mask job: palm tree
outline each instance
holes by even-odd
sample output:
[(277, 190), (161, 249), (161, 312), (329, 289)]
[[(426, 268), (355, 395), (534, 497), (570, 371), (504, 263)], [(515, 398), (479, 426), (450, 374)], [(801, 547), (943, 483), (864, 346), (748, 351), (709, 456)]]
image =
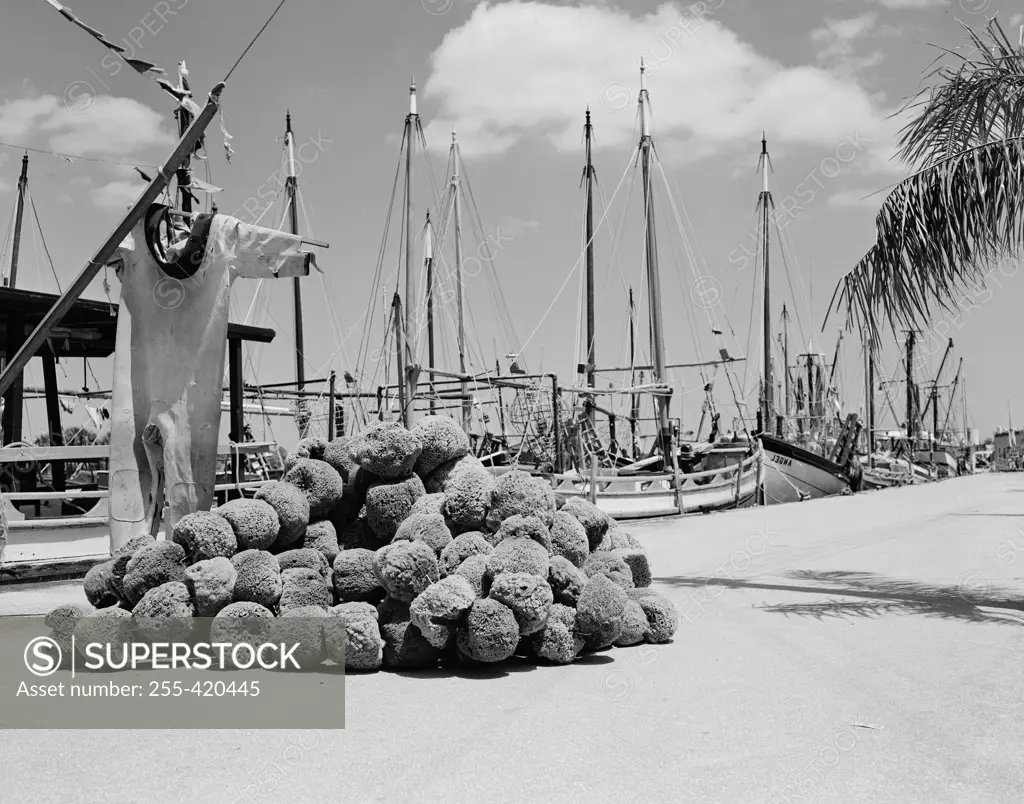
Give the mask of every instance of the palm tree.
[(894, 328), (912, 326), (930, 319), (935, 305), (952, 312), (957, 291), (980, 285), (996, 260), (1019, 257), (1024, 245), (1024, 44), (1012, 45), (995, 17), (979, 32), (965, 25), (971, 47), (966, 54), (960, 49), (943, 51), (926, 77), (934, 80), (905, 104), (912, 120), (900, 131), (898, 158), (916, 171), (892, 189), (876, 218), (877, 242), (839, 284), (828, 313), (845, 308), (847, 326), (868, 331), (873, 339), (879, 339), (876, 324), (884, 318)]

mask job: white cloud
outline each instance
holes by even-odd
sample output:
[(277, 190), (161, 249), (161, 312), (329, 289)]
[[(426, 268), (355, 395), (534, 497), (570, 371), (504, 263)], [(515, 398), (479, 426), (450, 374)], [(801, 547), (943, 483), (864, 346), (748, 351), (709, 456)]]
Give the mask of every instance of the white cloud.
[(149, 107), (129, 98), (102, 95), (94, 97), (83, 91), (65, 101), (52, 94), (0, 102), (0, 139), (26, 144), (36, 141), (48, 149), (95, 157), (119, 159), (137, 154), (155, 146), (165, 147), (175, 142), (177, 138), (164, 127), (164, 117)]
[(851, 76), (881, 62), (883, 58), (882, 52), (878, 50), (862, 55), (858, 51), (860, 42), (879, 32), (876, 13), (869, 13), (856, 17), (841, 19), (826, 19), (822, 26), (811, 31), (811, 39), (817, 48), (818, 61), (838, 74), (846, 76)]
[(858, 131), (877, 153), (863, 164), (881, 165), (892, 151), (892, 128), (880, 103), (856, 81), (817, 66), (785, 66), (758, 53), (754, 47), (708, 15), (698, 20), (684, 7), (666, 4), (653, 13), (637, 17), (621, 10), (589, 6), (564, 7), (535, 2), (515, 2), (496, 5), (480, 4), (463, 25), (450, 31), (432, 55), (433, 70), (423, 90), (440, 107), (426, 127), (430, 147), (447, 148), (453, 124), (465, 155), (482, 156), (503, 152), (522, 140), (540, 138), (562, 152), (579, 150), (584, 107), (589, 104), (594, 116), (596, 147), (623, 149), (637, 137), (634, 130), (639, 57), (648, 62), (648, 84), (655, 116), (655, 136), (662, 144), (662, 157), (700, 158), (756, 140), (766, 128), (773, 143), (831, 148)]
[(871, 189), (853, 189), (836, 192), (829, 197), (827, 202), (830, 206), (841, 207), (871, 208), (876, 209), (880, 208), (887, 194), (886, 192), (879, 192), (877, 188)]
[(123, 213), (136, 201), (145, 187), (141, 181), (127, 181), (110, 182), (94, 191), (92, 195), (93, 203), (99, 208), (107, 211)]

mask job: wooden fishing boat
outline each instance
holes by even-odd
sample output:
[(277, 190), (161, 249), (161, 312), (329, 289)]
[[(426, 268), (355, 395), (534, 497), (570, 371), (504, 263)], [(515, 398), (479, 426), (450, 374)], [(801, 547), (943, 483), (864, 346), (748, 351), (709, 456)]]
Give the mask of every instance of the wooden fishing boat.
[[(852, 449), (860, 424), (856, 424), (856, 431), (846, 433), (846, 447), (834, 446), (827, 457), (783, 437), (786, 416), (778, 414), (774, 399), (770, 251), (770, 224), (773, 219), (774, 204), (768, 181), (770, 162), (766, 139), (763, 135), (759, 165), (762, 175), (762, 188), (758, 200), (762, 241), (763, 279), (762, 302), (763, 362), (757, 436), (763, 449), (765, 470), (762, 475), (762, 496), (764, 504), (769, 505), (824, 497), (851, 492), (851, 485), (859, 478), (859, 466), (853, 461)], [(814, 417), (815, 399), (813, 378), (816, 368), (820, 376), (820, 363), (814, 363), (818, 355), (809, 352), (805, 355), (808, 377), (806, 420), (809, 428), (804, 440), (813, 444), (812, 423), (817, 419), (819, 426), (823, 424), (824, 398), (817, 404), (822, 410)], [(785, 411), (788, 415), (788, 365), (786, 366), (787, 397)], [(848, 420), (848, 427), (854, 423)]]

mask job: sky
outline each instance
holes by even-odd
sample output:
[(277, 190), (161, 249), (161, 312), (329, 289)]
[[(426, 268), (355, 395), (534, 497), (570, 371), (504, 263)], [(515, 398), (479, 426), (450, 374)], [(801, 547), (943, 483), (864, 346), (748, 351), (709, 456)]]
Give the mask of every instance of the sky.
[[(905, 100), (917, 91), (939, 45), (952, 48), (966, 41), (960, 22), (979, 27), (994, 13), (1015, 38), (1023, 19), (1017, 3), (991, 0), (704, 0), (703, 4), (616, 0), (585, 2), (477, 2), (473, 0), (289, 0), (226, 84), (221, 119), (234, 153), (228, 163), (218, 121), (207, 132), (207, 159), (196, 174), (219, 188), (218, 211), (274, 228), (282, 224), (281, 171), (285, 111), (290, 111), (297, 140), (302, 231), (331, 245), (317, 251), (322, 272), (303, 280), (307, 378), (350, 371), (374, 389), (388, 364), (383, 341), (388, 302), (399, 281), (402, 185), (385, 234), (413, 75), (427, 150), (414, 149), (412, 186), (417, 289), (422, 297), (422, 229), (429, 209), (439, 238), (452, 130), (460, 143), (469, 369), (479, 372), (517, 352), (531, 371), (554, 371), (565, 386), (580, 383), (583, 129), (585, 109), (592, 112), (598, 190), (596, 252), (597, 364), (628, 366), (628, 288), (637, 299), (637, 363), (648, 360), (640, 179), (634, 164), (640, 60), (645, 59), (657, 153), (654, 192), (668, 363), (715, 359), (719, 329), (731, 355), (751, 358), (737, 370), (735, 394), (755, 408), (760, 336), (755, 216), (762, 131), (771, 155), (770, 185), (777, 210), (771, 253), (773, 335), (779, 334), (782, 303), (790, 313), (790, 353), (822, 352), (831, 363), (843, 317), (824, 318), (837, 282), (874, 242), (874, 218), (887, 190), (909, 171), (893, 159)], [(24, 234), (18, 287), (54, 292), (68, 285), (146, 185), (133, 167), (161, 164), (175, 143), (172, 99), (41, 0), (4, 5), (0, 30), (0, 142), (71, 155), (30, 154), (29, 185), (53, 267), (32, 224)], [(183, 59), (198, 103), (221, 80), (277, 4), (277, 0), (76, 0), (72, 10), (87, 24), (173, 75)], [(1018, 264), (993, 265), (987, 290), (968, 291), (958, 313), (938, 317), (919, 334), (918, 381), (933, 379), (949, 337), (955, 346), (940, 384), (950, 384), (962, 357), (969, 423), (984, 432), (1024, 418), (1024, 375), (1014, 369), (1020, 338)], [(233, 319), (275, 328), (275, 343), (247, 351), (247, 381), (284, 382), (294, 378), (290, 282), (239, 280), (233, 291)], [(863, 357), (858, 333), (843, 334), (836, 376), (847, 412), (863, 408)], [(671, 372), (674, 412), (692, 430), (699, 420), (706, 376), (687, 368)], [(21, 150), (0, 146), (0, 236), (12, 220)], [(439, 313), (440, 367), (456, 368), (451, 293)], [(878, 373), (894, 375), (904, 334), (890, 334)], [(436, 260), (443, 283), (451, 280), (454, 254), (451, 224)], [(735, 396), (721, 371), (713, 387), (723, 412)], [(81, 363), (62, 366), (61, 387), (81, 387)], [(109, 364), (93, 365), (100, 386), (109, 387)], [(105, 299), (101, 274), (85, 295)], [(41, 384), (41, 368), (32, 366), (28, 384)], [(118, 300), (118, 281), (109, 274), (110, 298)], [(622, 375), (601, 374), (601, 383), (620, 382)], [(274, 435), (288, 440), (281, 420)]]

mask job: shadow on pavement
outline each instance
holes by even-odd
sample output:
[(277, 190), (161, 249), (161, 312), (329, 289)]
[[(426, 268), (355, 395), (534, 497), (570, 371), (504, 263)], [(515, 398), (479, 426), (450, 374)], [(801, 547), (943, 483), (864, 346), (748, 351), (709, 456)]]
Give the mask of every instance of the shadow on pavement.
[(986, 582), (963, 583), (953, 586), (889, 578), (873, 573), (799, 570), (787, 573), (794, 583), (708, 577), (671, 576), (656, 578), (656, 582), (676, 587), (723, 587), (735, 589), (756, 589), (857, 598), (861, 600), (837, 599), (756, 606), (762, 611), (822, 619), (826, 617), (870, 617), (888, 614), (919, 614), (975, 622), (1000, 622), (1021, 625), (1024, 619), (1009, 619), (987, 608), (1008, 609), (1024, 613), (1024, 595), (1003, 589), (994, 588)]

